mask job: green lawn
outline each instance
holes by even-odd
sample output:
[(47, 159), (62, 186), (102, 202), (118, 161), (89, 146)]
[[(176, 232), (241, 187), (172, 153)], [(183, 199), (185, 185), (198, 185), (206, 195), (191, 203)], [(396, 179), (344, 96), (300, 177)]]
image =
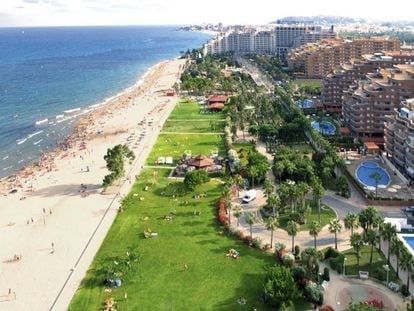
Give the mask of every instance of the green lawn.
[(293, 82), (299, 87), (304, 86), (317, 87), (321, 87), (322, 85), (322, 80), (316, 79), (297, 79)]
[(191, 150), (193, 155), (203, 154), (206, 155), (211, 155), (211, 152), (218, 149), (220, 155), (224, 155), (224, 145), (222, 141), (222, 136), (219, 134), (204, 135), (188, 134), (160, 134), (157, 141), (152, 150), (146, 162), (148, 165), (152, 165), (157, 161), (158, 157), (165, 157), (172, 156), (175, 162), (183, 155), (185, 150)]
[(171, 120), (195, 120), (199, 119), (212, 120), (217, 120), (226, 118), (224, 113), (199, 113), (203, 110), (201, 105), (195, 102), (179, 102), (169, 118)]
[(253, 148), (254, 147), (252, 143), (245, 142), (243, 143), (235, 143), (232, 148), (237, 151), (239, 158), (241, 162), (242, 166), (246, 166), (248, 162), (248, 155), (249, 153)]
[(191, 121), (179, 120), (181, 121), (168, 120), (164, 125), (161, 132), (181, 132), (186, 133), (190, 132), (195, 133), (210, 133), (215, 132), (220, 133), (224, 131), (224, 127), (225, 123), (221, 120), (195, 121)]
[[(151, 179), (152, 170), (143, 170), (138, 181), (124, 203), (125, 211), (118, 215), (86, 276), (72, 301), (69, 310), (100, 310), (105, 298), (114, 297), (118, 302), (118, 310), (240, 310), (236, 300), (243, 296), (247, 301), (246, 310), (255, 307), (261, 310), (271, 310), (260, 303), (259, 299), (262, 291), (263, 269), (266, 265), (274, 263), (272, 256), (251, 248), (218, 233), (213, 206), (222, 189), (221, 184), (211, 182), (197, 189), (195, 193), (206, 193), (208, 198), (192, 199), (193, 193), (180, 194), (183, 183), (167, 179), (168, 170), (160, 170), (155, 186), (150, 186), (149, 191), (142, 191)], [(127, 250), (134, 251), (140, 256), (140, 261), (132, 264), (133, 268), (128, 272), (120, 289), (113, 289), (111, 293), (105, 293), (103, 284), (107, 267), (115, 261), (120, 262)], [(241, 260), (226, 259), (226, 253), (231, 247), (241, 251)], [(158, 233), (158, 237), (145, 239), (142, 232), (147, 228)], [(177, 210), (172, 222), (165, 220), (163, 216), (173, 209)], [(128, 301), (123, 300), (124, 292), (128, 292)], [(201, 212), (201, 216), (193, 216), (196, 210)], [(138, 197), (143, 197), (144, 201), (139, 201)], [(175, 194), (176, 200), (171, 199)]]
[[(321, 225), (322, 227), (328, 224), (331, 219), (336, 218), (336, 214), (335, 213), (329, 206), (322, 204), (321, 209)], [(316, 206), (312, 206), (311, 213), (306, 215), (306, 217), (307, 223), (300, 226), (300, 231), (308, 231), (309, 229), (309, 224), (313, 221), (318, 221), (318, 210)], [(279, 226), (281, 229), (285, 229), (289, 220), (288, 217), (289, 213), (284, 213), (286, 214), (280, 214), (279, 221)]]
[[(353, 248), (348, 250), (343, 253), (347, 258), (345, 271), (347, 275), (358, 275), (359, 271), (368, 271), (370, 277), (374, 277), (381, 280), (386, 280), (386, 274), (383, 268), (383, 265), (387, 264), (386, 257), (375, 248), (374, 248), (372, 265), (369, 263), (370, 257), (370, 253), (371, 247), (367, 245), (363, 246), (361, 252), (360, 265), (358, 268), (356, 253)], [(395, 271), (390, 266), (391, 270), (389, 273), (389, 281), (396, 281), (397, 279)]]

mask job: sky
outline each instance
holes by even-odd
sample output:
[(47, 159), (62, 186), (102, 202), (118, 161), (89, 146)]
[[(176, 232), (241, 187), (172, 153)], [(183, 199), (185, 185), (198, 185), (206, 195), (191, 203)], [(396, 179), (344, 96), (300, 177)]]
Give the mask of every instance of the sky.
[(176, 25), (210, 23), (216, 23), (221, 22), (227, 25), (234, 24), (264, 24), (286, 16), (336, 15), (350, 17), (359, 17), (378, 20), (394, 21), (399, 20), (413, 20), (414, 0), (395, 0), (391, 1), (381, 0), (374, 1), (370, 0), (298, 0), (294, 1), (268, 0), (256, 0), (252, 1), (242, 0), (120, 0), (0, 0), (0, 26), (60, 26), (83, 25)]

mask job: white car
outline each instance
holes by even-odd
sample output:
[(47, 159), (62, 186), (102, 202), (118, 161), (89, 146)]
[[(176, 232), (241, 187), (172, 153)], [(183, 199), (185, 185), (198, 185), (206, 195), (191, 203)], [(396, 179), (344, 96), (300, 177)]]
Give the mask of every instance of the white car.
[(246, 192), (243, 197), (242, 200), (244, 203), (248, 203), (255, 199), (256, 197), (256, 190), (250, 190)]

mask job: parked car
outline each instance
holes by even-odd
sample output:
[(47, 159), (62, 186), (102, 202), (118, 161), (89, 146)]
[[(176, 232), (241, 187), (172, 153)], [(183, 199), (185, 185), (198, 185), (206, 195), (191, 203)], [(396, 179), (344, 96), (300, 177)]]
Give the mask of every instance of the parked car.
[(255, 199), (256, 197), (256, 190), (252, 189), (254, 190), (250, 190), (245, 193), (242, 199), (242, 200), (244, 203), (248, 203)]
[(414, 212), (414, 206), (408, 206), (410, 207), (405, 207), (404, 210), (406, 212)]

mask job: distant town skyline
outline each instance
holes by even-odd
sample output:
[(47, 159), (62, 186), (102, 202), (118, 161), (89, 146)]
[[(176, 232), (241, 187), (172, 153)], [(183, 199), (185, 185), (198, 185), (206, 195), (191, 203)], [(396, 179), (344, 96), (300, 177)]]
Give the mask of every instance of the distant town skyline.
[(385, 5), (381, 2), (352, 0), (332, 4), (322, 0), (309, 1), (305, 0), (300, 0), (293, 2), (289, 5), (272, 0), (258, 0), (247, 4), (236, 0), (211, 0), (207, 2), (184, 0), (169, 1), (165, 0), (2, 0), (0, 4), (0, 26), (45, 26), (100, 25), (174, 25), (209, 23), (240, 24), (264, 24), (288, 16), (334, 15), (339, 16), (370, 19), (386, 21), (413, 20), (414, 0), (395, 0), (389, 5)]

